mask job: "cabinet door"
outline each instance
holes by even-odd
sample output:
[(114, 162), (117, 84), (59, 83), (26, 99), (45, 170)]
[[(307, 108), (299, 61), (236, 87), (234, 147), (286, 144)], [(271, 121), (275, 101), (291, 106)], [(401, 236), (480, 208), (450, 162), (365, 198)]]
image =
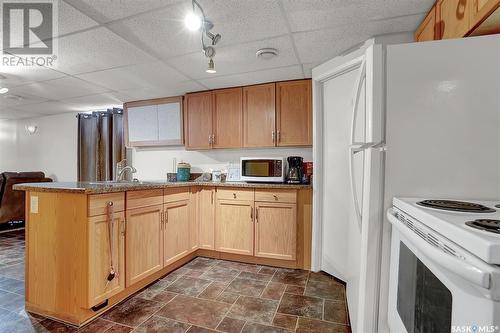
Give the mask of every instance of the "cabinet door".
[(223, 200), (217, 200), (216, 215), (216, 250), (223, 252), (233, 253), (247, 255), (253, 255), (254, 224), (253, 221), (253, 201)]
[(256, 209), (255, 239), (255, 256), (260, 257), (290, 260), (295, 260), (296, 256), (296, 204), (274, 203), (268, 203), (256, 202)]
[(277, 146), (284, 146), (312, 145), (312, 103), (311, 80), (301, 80), (299, 81), (280, 82), (276, 84), (277, 96), (276, 95), (277, 104), (276, 110), (277, 118)]
[(271, 147), (275, 146), (275, 137), (276, 133), (275, 118), (275, 83), (270, 84), (256, 85), (243, 88), (243, 147)]
[(441, 39), (460, 38), (465, 36), (471, 27), (470, 24), (470, 13), (472, 6), (472, 0), (438, 0), (436, 5), (438, 25), (439, 25), (439, 34)]
[(190, 214), (189, 209), (189, 200), (180, 200), (182, 201), (173, 202), (165, 204), (163, 228), (164, 254), (164, 266), (168, 265), (185, 255), (189, 252), (190, 248), (189, 241), (189, 230), (190, 232), (189, 218)]
[(236, 88), (232, 89), (227, 89), (215, 90), (213, 93), (214, 112), (213, 117), (213, 148), (238, 148), (242, 146), (242, 88)]
[(471, 28), (475, 28), (468, 36), (476, 36), (481, 35), (492, 34), (500, 32), (500, 0), (472, 0), (471, 19)]
[(198, 188), (194, 187), (190, 189), (189, 204), (189, 238), (190, 250), (193, 251), (199, 248), (199, 214), (198, 214), (200, 202), (199, 197), (200, 192)]
[(425, 41), (429, 41), (437, 39), (436, 32), (436, 9), (434, 5), (424, 20), (417, 29), (415, 33), (415, 39), (420, 42)]
[(212, 134), (212, 92), (199, 93), (187, 94), (185, 98), (185, 113), (186, 117), (185, 122), (185, 143), (187, 149), (207, 149), (211, 148), (211, 142), (210, 138)]
[(158, 119), (158, 138), (159, 144), (170, 145), (178, 145), (183, 143), (183, 138), (182, 105), (182, 98), (172, 98), (178, 100), (169, 103), (159, 104), (157, 105)]
[(147, 207), (127, 210), (126, 215), (126, 283), (127, 287), (137, 282), (155, 272), (159, 270), (163, 267), (163, 236), (161, 232), (161, 215), (163, 211), (163, 205), (156, 205)]
[[(89, 228), (89, 265), (88, 292), (89, 290), (88, 305), (89, 308), (103, 302), (107, 299), (125, 289), (125, 273), (124, 234), (123, 234), (125, 219), (124, 212), (114, 213), (112, 227), (110, 224), (111, 220), (111, 216), (103, 215), (88, 218)], [(110, 272), (110, 260), (111, 256), (110, 243), (112, 237), (111, 247), (113, 254), (113, 267), (116, 273), (115, 278), (107, 285), (107, 278)]]
[(208, 249), (213, 250), (215, 249), (215, 188), (202, 188), (199, 193), (199, 244), (200, 248)]
[(128, 131), (127, 136), (129, 145), (134, 146), (150, 142), (154, 142), (158, 141), (158, 122), (157, 105), (145, 105), (147, 106), (127, 107), (126, 113), (127, 115), (127, 129)]

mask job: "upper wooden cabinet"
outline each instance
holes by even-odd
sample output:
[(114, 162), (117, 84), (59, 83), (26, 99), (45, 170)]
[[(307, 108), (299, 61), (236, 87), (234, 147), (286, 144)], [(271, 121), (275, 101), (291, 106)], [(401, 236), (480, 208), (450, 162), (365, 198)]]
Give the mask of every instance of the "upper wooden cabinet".
[(212, 148), (238, 148), (242, 146), (242, 92), (243, 92), (242, 88), (233, 88), (229, 89), (213, 90), (213, 118)]
[(185, 144), (187, 149), (211, 149), (212, 133), (212, 120), (213, 114), (212, 110), (213, 106), (212, 95), (211, 91), (206, 92), (187, 94), (185, 97)]
[(185, 98), (185, 141), (187, 149), (237, 148), (242, 147), (250, 148), (259, 147), (292, 146), (307, 146), (312, 145), (312, 101), (311, 80), (297, 80), (291, 81), (256, 85), (239, 88), (220, 89), (209, 92), (187, 94)]
[(312, 101), (311, 80), (301, 80), (299, 81), (278, 82), (276, 85), (276, 116), (277, 121), (276, 146), (295, 146), (312, 145)]
[(276, 123), (275, 100), (275, 83), (265, 84), (246, 87), (243, 88), (243, 147), (273, 147), (276, 143)]
[(475, 36), (500, 32), (500, 0), (437, 0), (427, 16), (415, 32), (415, 39), (418, 41), (423, 41), (454, 38), (460, 38), (468, 36)]
[(182, 97), (171, 97), (140, 101), (130, 102), (124, 104), (124, 117), (125, 139), (127, 147), (144, 146), (158, 146), (179, 145), (183, 145), (183, 128)]

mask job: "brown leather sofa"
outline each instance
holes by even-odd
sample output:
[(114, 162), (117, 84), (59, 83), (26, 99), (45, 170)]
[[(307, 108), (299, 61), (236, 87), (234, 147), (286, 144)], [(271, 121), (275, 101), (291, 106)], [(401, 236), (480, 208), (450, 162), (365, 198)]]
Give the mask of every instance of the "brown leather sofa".
[(43, 172), (5, 172), (0, 175), (0, 225), (14, 221), (24, 221), (25, 217), (25, 195), (24, 191), (16, 191), (12, 189), (13, 185), (21, 183), (46, 182), (52, 182), (52, 179), (46, 178)]

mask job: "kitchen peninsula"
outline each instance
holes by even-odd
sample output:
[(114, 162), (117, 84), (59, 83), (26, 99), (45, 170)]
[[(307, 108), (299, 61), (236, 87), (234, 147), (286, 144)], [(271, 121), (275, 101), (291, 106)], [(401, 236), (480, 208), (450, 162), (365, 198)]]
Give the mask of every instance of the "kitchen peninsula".
[(312, 202), (312, 188), (308, 185), (190, 182), (181, 183), (170, 182), (74, 182), (70, 183), (41, 183), (16, 185), (15, 189), (26, 191), (26, 310), (81, 326), (135, 292), (196, 257), (201, 256), (289, 268), (310, 269)]

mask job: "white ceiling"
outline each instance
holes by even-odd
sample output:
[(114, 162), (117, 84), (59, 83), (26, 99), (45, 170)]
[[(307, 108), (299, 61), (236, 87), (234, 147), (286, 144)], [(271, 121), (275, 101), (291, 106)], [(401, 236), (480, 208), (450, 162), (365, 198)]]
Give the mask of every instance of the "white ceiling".
[[(187, 31), (183, 25), (183, 17), (190, 7), (191, 0), (58, 0), (57, 68), (14, 67), (0, 66), (0, 72), (5, 78), (0, 80), (0, 85), (10, 88), (9, 94), (0, 96), (0, 119), (11, 119), (78, 111), (90, 111), (118, 105), (127, 101), (179, 95), (187, 92), (232, 86), (309, 77), (314, 66), (375, 35), (407, 31), (414, 31), (435, 0), (199, 0), (207, 16), (215, 25), (213, 31), (222, 34), (215, 59), (217, 74), (206, 74), (207, 58), (200, 52), (200, 34)], [(255, 52), (261, 47), (273, 47), (279, 49), (280, 55), (270, 61), (255, 58)]]

